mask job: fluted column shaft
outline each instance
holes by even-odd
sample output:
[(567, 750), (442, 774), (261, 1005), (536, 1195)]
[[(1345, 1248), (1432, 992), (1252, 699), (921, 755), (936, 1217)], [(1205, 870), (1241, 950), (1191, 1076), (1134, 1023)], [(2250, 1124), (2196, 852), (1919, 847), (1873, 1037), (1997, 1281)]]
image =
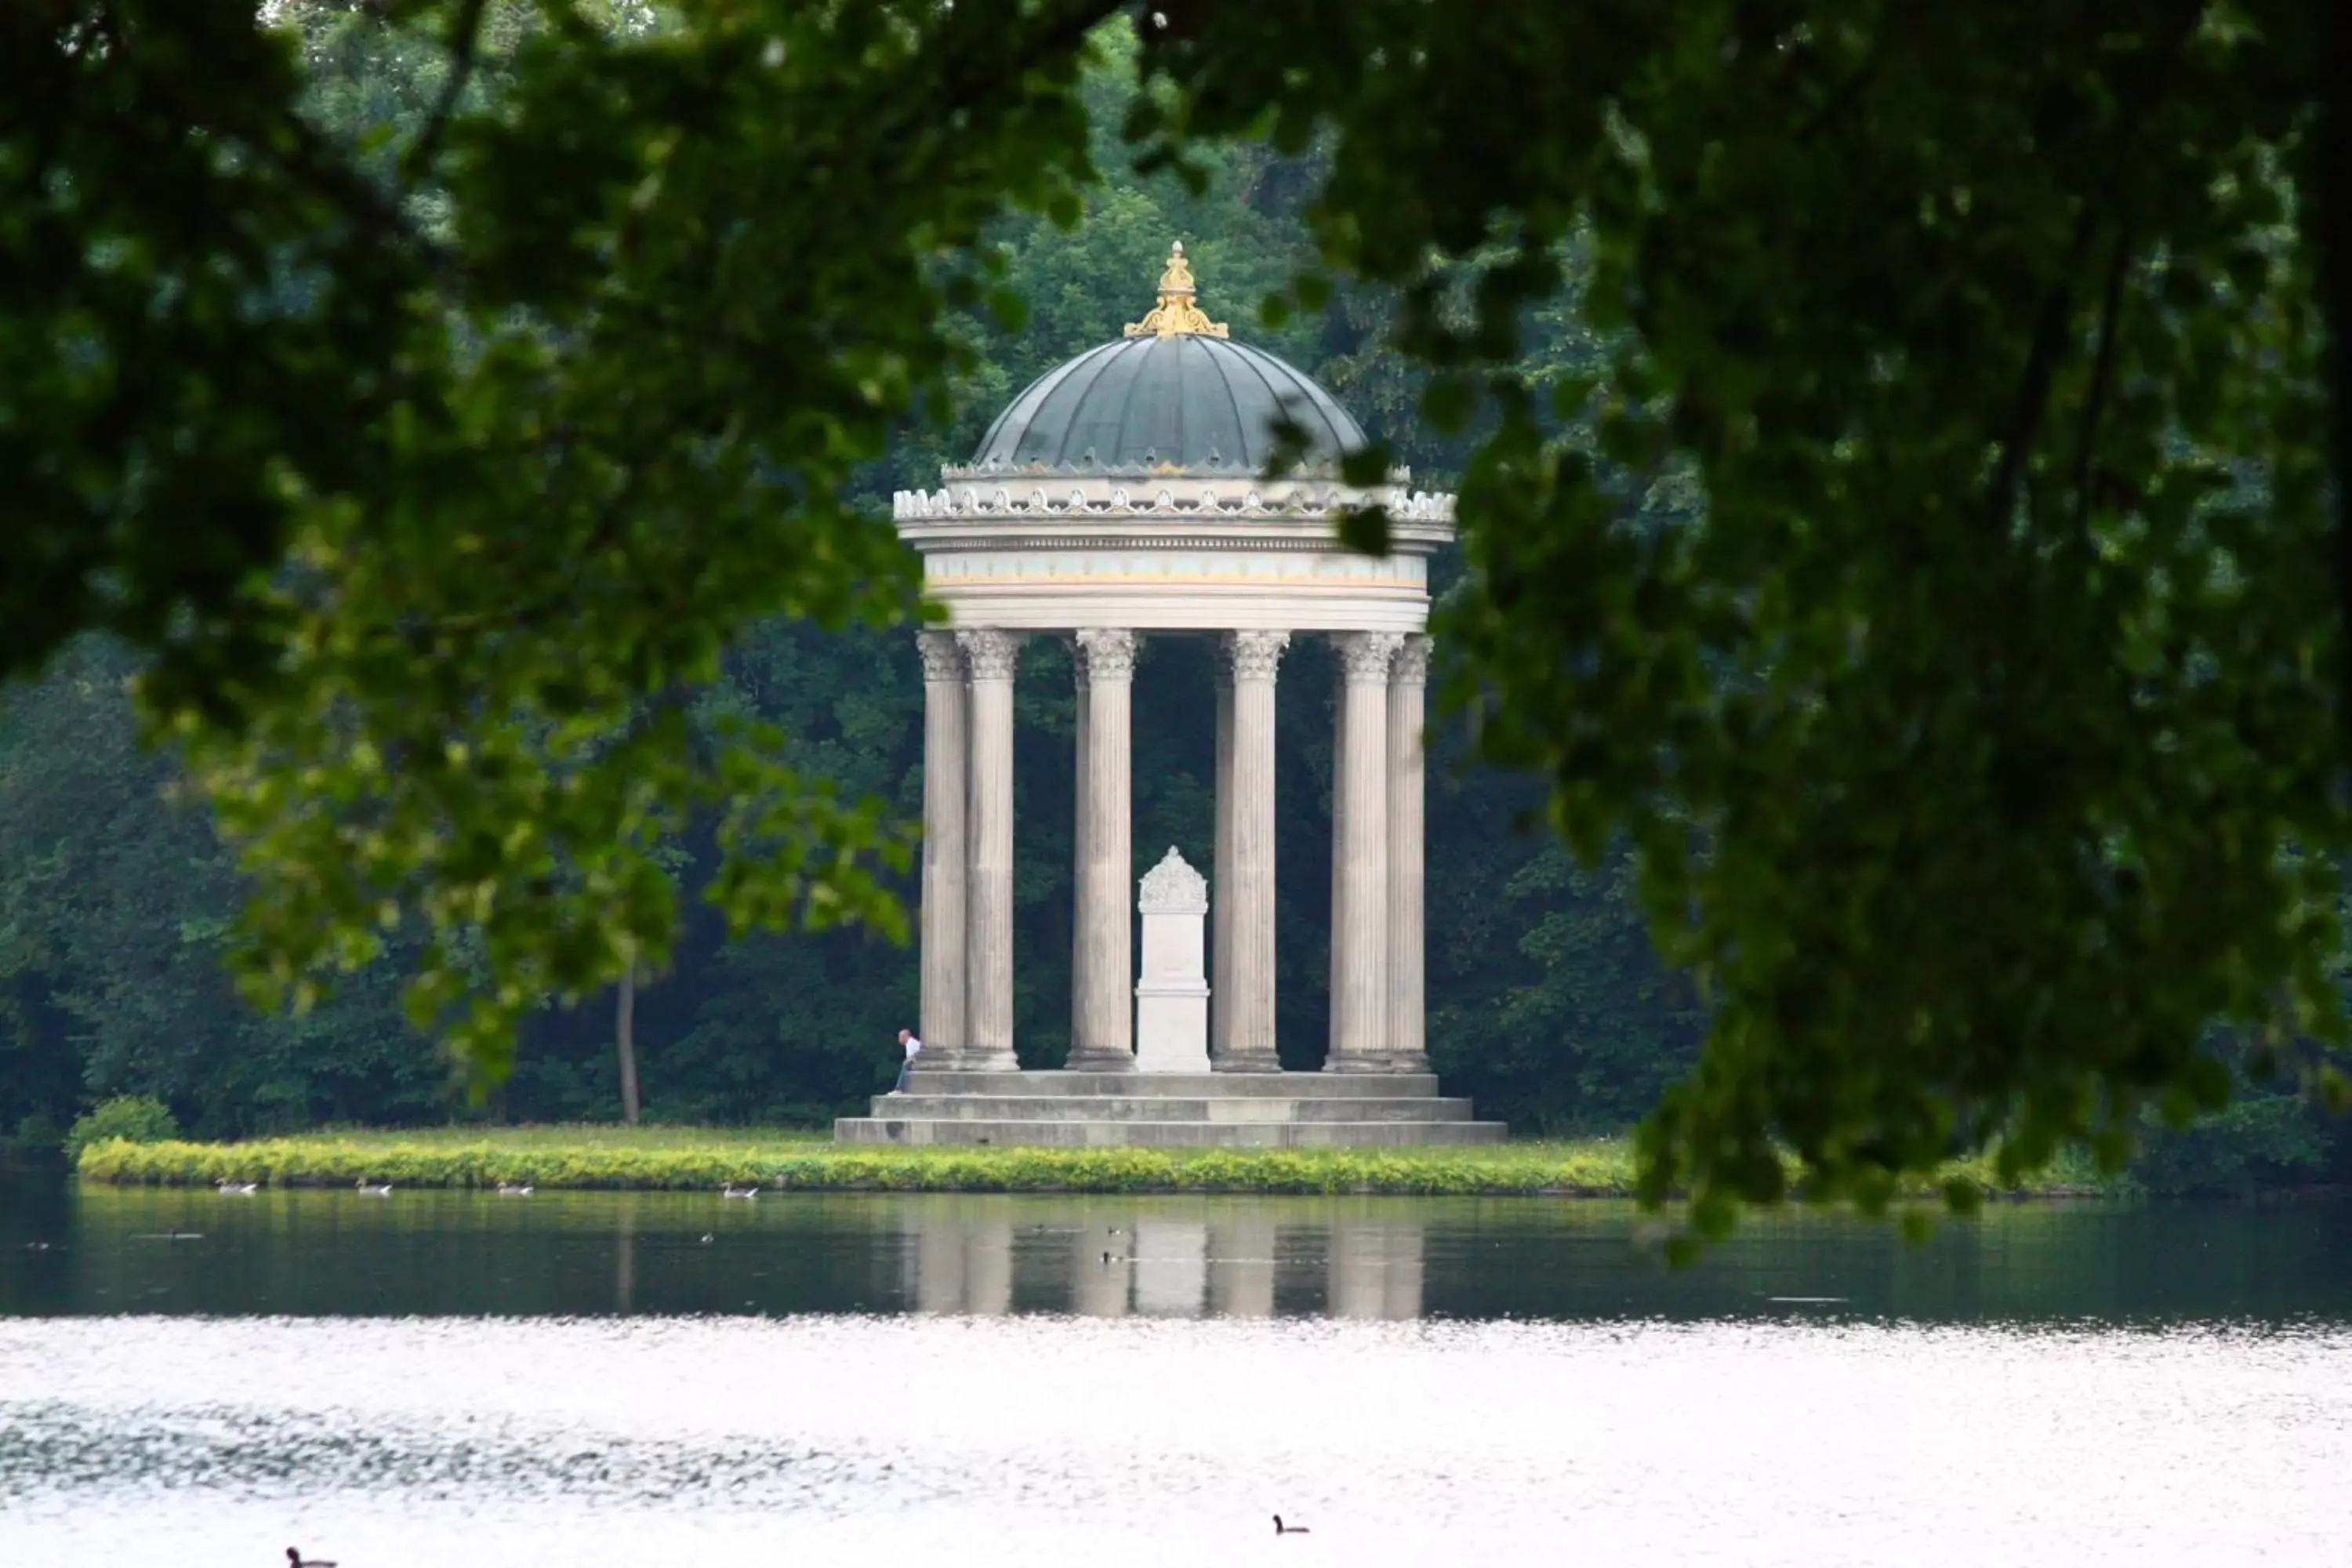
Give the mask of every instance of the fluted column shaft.
[(1232, 632), (1223, 640), (1227, 691), (1217, 785), (1221, 843), (1218, 925), (1226, 1034), (1213, 1043), (1213, 1068), (1228, 1071), (1277, 1071), (1276, 992), (1276, 678), (1288, 633)]
[(1095, 628), (1078, 632), (1083, 750), (1078, 771), (1077, 836), (1082, 858), (1076, 869), (1073, 1041), (1068, 1065), (1074, 1070), (1126, 1070), (1133, 1068), (1133, 919), (1131, 911), (1131, 694), (1137, 640), (1131, 631)]
[(1084, 1012), (1088, 988), (1086, 977), (1091, 957), (1086, 921), (1087, 896), (1085, 887), (1090, 825), (1088, 813), (1087, 759), (1089, 752), (1089, 710), (1085, 652), (1075, 635), (1066, 640), (1070, 652), (1074, 686), (1074, 720), (1073, 910), (1071, 925), (1071, 994), (1070, 1053), (1075, 1057), (1085, 1036)]
[(1213, 841), (1210, 877), (1212, 889), (1210, 997), (1210, 1051), (1213, 1066), (1222, 1065), (1230, 1055), (1234, 1024), (1230, 982), (1236, 917), (1231, 900), (1234, 868), (1233, 844), (1233, 689), (1230, 658), (1231, 633), (1222, 639), (1215, 658), (1215, 746), (1213, 783)]
[(917, 634), (925, 682), (924, 811), (919, 929), (920, 985), (918, 1026), (926, 1046), (926, 1068), (951, 1067), (957, 1063), (966, 1040), (967, 804), (969, 795), (968, 696), (965, 659), (952, 632), (928, 629)]
[(991, 627), (957, 634), (971, 669), (971, 789), (969, 829), (967, 1036), (959, 1065), (967, 1069), (1012, 1070), (1018, 1068), (1013, 1047), (1013, 681), (1021, 638)]
[(1387, 1026), (1391, 1065), (1395, 1071), (1417, 1073), (1430, 1070), (1425, 1047), (1424, 768), (1425, 689), (1431, 641), (1425, 635), (1405, 637), (1391, 667), (1387, 703), (1388, 777)]
[(1324, 1070), (1337, 1072), (1390, 1070), (1386, 1022), (1388, 771), (1388, 676), (1401, 637), (1390, 633), (1342, 633), (1332, 638), (1342, 669), (1334, 799), (1334, 882), (1330, 995), (1330, 1046)]

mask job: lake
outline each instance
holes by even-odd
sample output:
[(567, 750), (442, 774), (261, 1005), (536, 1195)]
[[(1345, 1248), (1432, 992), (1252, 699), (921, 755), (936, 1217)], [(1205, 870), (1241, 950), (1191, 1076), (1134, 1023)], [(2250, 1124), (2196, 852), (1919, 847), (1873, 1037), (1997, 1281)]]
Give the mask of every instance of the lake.
[[(0, 1177), (0, 1564), (282, 1565), (288, 1542), (352, 1568), (451, 1563), (1132, 1564), (1286, 1563), (2191, 1564), (2338, 1563), (2352, 1558), (2340, 1498), (2352, 1443), (2352, 1204), (2003, 1206), (1908, 1247), (1885, 1226), (1831, 1215), (1771, 1216), (1686, 1270), (1664, 1266), (1653, 1227), (1625, 1205), (1566, 1201), (677, 1195), (85, 1191), (55, 1180)], [(1276, 1511), (1313, 1531), (1276, 1539)]]

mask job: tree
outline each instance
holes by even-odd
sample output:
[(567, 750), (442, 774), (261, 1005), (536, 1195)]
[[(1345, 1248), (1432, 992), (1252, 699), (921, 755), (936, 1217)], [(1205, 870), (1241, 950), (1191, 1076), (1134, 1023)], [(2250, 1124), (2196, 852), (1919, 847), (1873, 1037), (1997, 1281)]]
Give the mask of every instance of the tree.
[[(1897, 1175), (1989, 1142), (2021, 1166), (2078, 1137), (2119, 1160), (2147, 1102), (2179, 1115), (2227, 1095), (2215, 1019), (2273, 1041), (2341, 1034), (2335, 858), (2345, 847), (2342, 607), (2325, 502), (2333, 401), (2322, 385), (2346, 262), (2321, 89), (2337, 6), (2268, 3), (1891, 7), (1864, 0), (1730, 5), (1160, 0), (1136, 11), (1144, 89), (1122, 130), (1145, 166), (1193, 170), (1250, 137), (1326, 162), (1307, 217), (1321, 263), (1272, 303), (1340, 334), (1329, 277), (1395, 290), (1423, 418), (1472, 435), (1461, 486), (1468, 578), (1440, 627), (1460, 656), (1450, 689), (1490, 757), (1547, 776), (1553, 823), (1589, 868), (1627, 834), (1655, 938), (1704, 987), (1711, 1021), (1696, 1068), (1647, 1125), (1648, 1182), (1690, 1184), (1704, 1225), (1783, 1190), (1782, 1143), (1823, 1194), (1882, 1200)], [(905, 560), (852, 493), (897, 426), (969, 366), (1003, 213), (1074, 214), (1098, 153), (1079, 64), (1118, 37), (1105, 1), (493, 8), (473, 0), (299, 9), (298, 21), (442, 38), (429, 111), (389, 151), (308, 115), (293, 37), (218, 7), (49, 0), (0, 20), (6, 255), (24, 258), (0, 321), (1, 441), (22, 518), (0, 546), (0, 668), (29, 669), (82, 627), (110, 627), (154, 652), (145, 699), (245, 846), (254, 974), (282, 994), (376, 951), (386, 910), (424, 924), (415, 1007), (494, 1073), (530, 997), (598, 986), (670, 942), (678, 916), (646, 847), (698, 809), (730, 811), (714, 895), (732, 922), (896, 917), (884, 880), (899, 849), (878, 802), (846, 806), (754, 736), (696, 767), (682, 723), (614, 741), (635, 696), (713, 674), (727, 637), (761, 615), (875, 625), (912, 607)], [(1552, 364), (1521, 356), (1529, 321), (1568, 301), (1591, 331)], [(467, 998), (451, 943), (473, 929), (497, 984)], [(467, 96), (485, 65), (499, 73), (494, 113)]]

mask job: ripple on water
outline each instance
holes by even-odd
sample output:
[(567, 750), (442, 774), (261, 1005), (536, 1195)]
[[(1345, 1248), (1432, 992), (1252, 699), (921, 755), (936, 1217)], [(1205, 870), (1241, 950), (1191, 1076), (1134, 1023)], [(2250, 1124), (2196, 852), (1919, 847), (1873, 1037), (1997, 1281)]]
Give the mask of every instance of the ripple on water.
[[(2336, 1488), (2352, 1462), (2352, 1333), (2338, 1329), (2004, 1330), (1850, 1323), (1554, 1324), (1037, 1318), (625, 1319), (622, 1320), (35, 1319), (0, 1323), (0, 1563), (262, 1563), (291, 1539), (353, 1567), (486, 1558), (630, 1567), (724, 1549), (774, 1562), (1017, 1563), (1348, 1561), (1350, 1564), (1651, 1561), (1759, 1564), (2301, 1563), (2341, 1560)], [(1312, 1537), (1274, 1542), (1273, 1511), (1312, 1524)]]

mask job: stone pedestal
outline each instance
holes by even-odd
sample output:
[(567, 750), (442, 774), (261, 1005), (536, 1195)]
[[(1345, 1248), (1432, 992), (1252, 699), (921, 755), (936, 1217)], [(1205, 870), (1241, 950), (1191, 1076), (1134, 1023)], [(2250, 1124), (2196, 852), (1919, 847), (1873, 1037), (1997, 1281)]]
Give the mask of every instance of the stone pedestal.
[(1138, 907), (1142, 917), (1142, 972), (1137, 988), (1135, 1068), (1140, 1072), (1204, 1074), (1212, 1070), (1207, 1047), (1210, 990), (1204, 972), (1204, 931), (1209, 904), (1206, 881), (1172, 846), (1160, 863), (1142, 879)]

